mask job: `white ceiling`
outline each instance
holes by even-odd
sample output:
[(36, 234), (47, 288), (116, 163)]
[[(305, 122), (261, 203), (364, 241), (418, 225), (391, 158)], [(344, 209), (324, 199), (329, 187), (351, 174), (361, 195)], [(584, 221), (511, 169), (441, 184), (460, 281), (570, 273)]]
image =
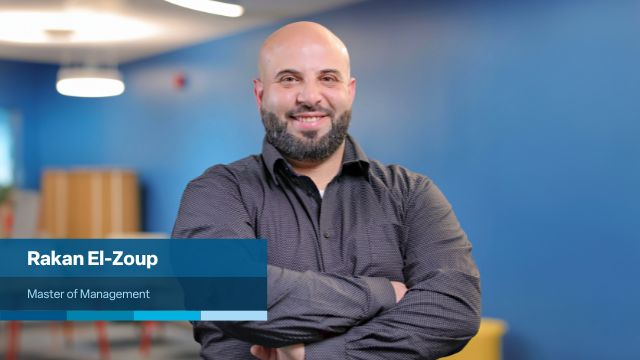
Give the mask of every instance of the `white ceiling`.
[(105, 43), (58, 44), (21, 44), (0, 40), (0, 58), (15, 60), (58, 64), (62, 63), (96, 61), (98, 59), (112, 63), (124, 63), (237, 32), (291, 18), (310, 15), (347, 5), (361, 0), (226, 0), (245, 7), (244, 15), (238, 18), (230, 18), (203, 13), (179, 7), (162, 0), (0, 0), (0, 14), (7, 11), (58, 11), (79, 6), (104, 13), (108, 12), (135, 18), (156, 27), (158, 31), (153, 35), (143, 39)]

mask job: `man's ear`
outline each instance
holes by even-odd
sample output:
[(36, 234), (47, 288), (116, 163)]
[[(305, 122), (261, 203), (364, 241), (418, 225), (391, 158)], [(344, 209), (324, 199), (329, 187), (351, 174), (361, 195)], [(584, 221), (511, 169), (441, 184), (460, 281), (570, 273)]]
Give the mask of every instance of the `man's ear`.
[(356, 80), (355, 78), (351, 78), (349, 81), (348, 86), (348, 90), (350, 98), (350, 101), (353, 102), (355, 97), (356, 87)]
[(262, 107), (263, 86), (263, 85), (260, 79), (255, 79), (253, 80), (254, 90), (254, 94), (258, 108), (259, 109), (263, 108)]

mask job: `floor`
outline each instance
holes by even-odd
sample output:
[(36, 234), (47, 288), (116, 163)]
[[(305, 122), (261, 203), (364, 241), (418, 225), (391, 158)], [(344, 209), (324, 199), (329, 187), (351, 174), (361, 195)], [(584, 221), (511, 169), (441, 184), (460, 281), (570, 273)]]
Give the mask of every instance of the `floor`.
[[(20, 332), (20, 346), (17, 359), (34, 360), (104, 360), (100, 355), (96, 326), (94, 322), (77, 322), (73, 323), (72, 331), (64, 332), (61, 323), (29, 322), (22, 322)], [(140, 351), (140, 323), (130, 322), (108, 322), (106, 326), (109, 343), (109, 360), (115, 360), (149, 359), (158, 360), (172, 359), (177, 360), (198, 359), (199, 345), (193, 340), (190, 325), (186, 323), (166, 323), (152, 330), (152, 340), (149, 353), (145, 355)], [(0, 321), (0, 359), (5, 359), (8, 345), (9, 333), (8, 323)]]

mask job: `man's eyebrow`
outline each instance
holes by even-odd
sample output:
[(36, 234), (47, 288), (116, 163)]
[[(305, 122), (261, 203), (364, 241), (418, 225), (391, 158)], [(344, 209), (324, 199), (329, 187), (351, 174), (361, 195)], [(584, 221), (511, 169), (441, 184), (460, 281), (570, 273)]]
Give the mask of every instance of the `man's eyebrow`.
[(335, 75), (340, 79), (342, 79), (342, 76), (340, 71), (336, 69), (323, 69), (325, 70), (321, 70), (320, 73), (322, 75), (331, 74)]
[(277, 78), (283, 75), (288, 74), (299, 76), (301, 75), (301, 72), (298, 71), (293, 69), (286, 69), (279, 71), (275, 76), (275, 78)]

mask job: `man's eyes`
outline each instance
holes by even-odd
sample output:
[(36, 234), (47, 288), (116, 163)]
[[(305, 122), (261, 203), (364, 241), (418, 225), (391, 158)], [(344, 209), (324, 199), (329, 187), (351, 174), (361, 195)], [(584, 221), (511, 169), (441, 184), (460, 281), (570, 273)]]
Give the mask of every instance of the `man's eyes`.
[(322, 76), (320, 79), (321, 81), (331, 83), (338, 82), (338, 79), (334, 76)]
[(279, 81), (283, 83), (293, 83), (298, 81), (299, 80), (295, 77), (290, 75), (286, 76), (281, 77)]
[[(301, 79), (295, 76), (291, 75), (286, 75), (279, 78), (278, 81), (279, 82), (286, 85), (287, 84), (293, 84), (301, 82)], [(320, 82), (328, 84), (332, 84), (337, 83), (340, 81), (336, 76), (329, 75), (325, 75), (318, 78)]]

